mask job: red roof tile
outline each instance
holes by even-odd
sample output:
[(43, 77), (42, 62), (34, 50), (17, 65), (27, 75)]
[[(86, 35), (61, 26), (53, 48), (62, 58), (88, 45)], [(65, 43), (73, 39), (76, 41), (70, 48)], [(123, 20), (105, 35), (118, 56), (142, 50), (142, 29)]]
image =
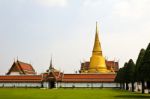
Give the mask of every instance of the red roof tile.
[(52, 80), (61, 81), (62, 79), (63, 73), (58, 71), (57, 72), (55, 71), (56, 72), (45, 73), (43, 74), (44, 78), (43, 80), (46, 80), (44, 81), (48, 80)]
[(115, 74), (64, 74), (64, 77), (62, 78), (89, 78), (87, 79), (94, 78), (115, 78)]
[(89, 82), (89, 83), (93, 82), (97, 83), (102, 82), (114, 82), (114, 79), (63, 79), (63, 82), (82, 82), (80, 83), (85, 82)]
[(42, 80), (42, 76), (40, 75), (19, 75), (17, 76), (0, 76), (0, 82), (41, 82)]
[(116, 74), (64, 74), (62, 81), (65, 82), (114, 82), (114, 81)]
[(31, 74), (35, 74), (35, 70), (33, 68), (31, 64), (29, 64), (22, 62), (18, 61), (18, 63), (23, 71), (26, 73)]
[(33, 75), (37, 73), (35, 71), (31, 64), (26, 63), (16, 60), (18, 61), (14, 62), (12, 66), (8, 72), (7, 75), (10, 75), (12, 71), (13, 72), (19, 72), (21, 74), (26, 74), (24, 75), (28, 74), (32, 74)]
[(19, 62), (19, 63), (23, 70), (26, 70), (33, 71), (33, 69), (31, 65), (32, 64), (22, 63), (24, 62)]

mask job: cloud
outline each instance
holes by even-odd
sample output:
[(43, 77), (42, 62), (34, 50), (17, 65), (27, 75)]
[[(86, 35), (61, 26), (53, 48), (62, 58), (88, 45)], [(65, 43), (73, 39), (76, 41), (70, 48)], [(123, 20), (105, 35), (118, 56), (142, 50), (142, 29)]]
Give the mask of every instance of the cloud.
[(51, 7), (65, 7), (67, 4), (67, 0), (35, 0), (39, 5)]
[(148, 13), (149, 15), (149, 10), (150, 8), (149, 3), (150, 5), (150, 0), (122, 0), (119, 2), (118, 0), (118, 4), (117, 2), (114, 7), (112, 12), (117, 16), (119, 16), (123, 18), (127, 18), (136, 19), (143, 18), (145, 16), (149, 16)]
[(89, 7), (94, 7), (102, 4), (102, 1), (96, 0), (84, 0), (83, 5), (83, 6), (87, 7), (91, 6)]

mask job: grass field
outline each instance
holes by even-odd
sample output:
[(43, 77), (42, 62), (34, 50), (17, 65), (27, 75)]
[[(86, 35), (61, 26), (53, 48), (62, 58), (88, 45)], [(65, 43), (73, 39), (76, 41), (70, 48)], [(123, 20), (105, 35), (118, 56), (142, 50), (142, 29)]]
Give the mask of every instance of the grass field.
[(134, 93), (122, 90), (116, 89), (26, 89), (18, 88), (20, 89), (14, 88), (0, 88), (0, 99), (138, 99), (136, 98), (141, 99), (146, 98), (150, 99), (150, 95), (148, 94), (146, 94)]

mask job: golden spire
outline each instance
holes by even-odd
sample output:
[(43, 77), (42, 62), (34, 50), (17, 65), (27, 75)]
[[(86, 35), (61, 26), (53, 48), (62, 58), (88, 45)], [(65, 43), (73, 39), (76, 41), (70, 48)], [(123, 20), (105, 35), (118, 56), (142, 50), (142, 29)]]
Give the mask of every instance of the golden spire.
[(100, 44), (98, 32), (100, 32), (98, 30), (98, 26), (96, 21), (96, 27), (95, 40), (93, 50), (93, 54), (96, 53), (102, 55), (102, 53), (101, 44)]
[(101, 44), (100, 43), (98, 33), (98, 26), (96, 21), (96, 29), (95, 40), (94, 44), (93, 51), (92, 55), (90, 59), (90, 64), (89, 71), (87, 72), (92, 73), (107, 73), (110, 71), (108, 71), (106, 66), (105, 59), (102, 54)]

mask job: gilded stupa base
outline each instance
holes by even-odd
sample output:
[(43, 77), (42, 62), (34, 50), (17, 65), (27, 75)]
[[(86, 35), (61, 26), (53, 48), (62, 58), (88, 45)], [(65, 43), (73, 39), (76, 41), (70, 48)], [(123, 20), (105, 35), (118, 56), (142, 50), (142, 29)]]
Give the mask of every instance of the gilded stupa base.
[(112, 72), (106, 69), (108, 68), (103, 68), (99, 69), (90, 69), (89, 68), (88, 73), (110, 73)]

